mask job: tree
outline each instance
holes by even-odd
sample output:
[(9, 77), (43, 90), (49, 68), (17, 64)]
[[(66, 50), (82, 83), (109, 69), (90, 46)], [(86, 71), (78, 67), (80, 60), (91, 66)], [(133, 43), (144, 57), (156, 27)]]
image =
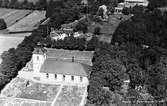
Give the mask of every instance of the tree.
[(16, 0), (11, 0), (9, 4), (9, 7), (14, 8), (19, 8), (17, 7), (18, 5), (18, 1)]
[(45, 10), (47, 7), (47, 1), (45, 0), (40, 0), (36, 2), (36, 9), (40, 9)]
[(16, 67), (17, 62), (17, 58), (15, 54), (15, 50), (16, 49), (12, 48), (8, 50), (8, 52), (3, 54), (3, 60), (1, 64), (2, 64), (0, 68), (1, 73), (4, 75), (8, 76), (9, 78), (13, 78), (16, 74), (15, 70), (17, 70), (17, 65)]
[(48, 36), (46, 35), (49, 35), (51, 31), (48, 25), (40, 25), (38, 29), (38, 31), (41, 35), (42, 36), (45, 38), (46, 37)]
[(21, 8), (27, 8), (28, 1), (26, 0), (24, 0), (21, 4)]
[(100, 35), (101, 28), (100, 27), (96, 27), (94, 30), (94, 34), (96, 35)]
[(0, 30), (6, 29), (7, 28), (6, 21), (5, 23), (4, 19), (0, 19)]
[(167, 57), (161, 57), (159, 62), (158, 62), (154, 65), (152, 65), (148, 68), (147, 72), (148, 76), (147, 79), (148, 77), (147, 81), (148, 91), (152, 94), (156, 101), (157, 100), (164, 100), (167, 95), (167, 79), (166, 81), (167, 75)]
[(131, 105), (134, 106), (135, 106), (136, 103), (140, 96), (139, 92), (137, 90), (133, 89), (129, 89), (127, 95), (130, 101), (131, 101)]
[(62, 26), (60, 25), (64, 23), (64, 19), (62, 15), (61, 15), (59, 10), (57, 10), (57, 12), (53, 14), (53, 17), (52, 15), (51, 19), (49, 23), (49, 26), (55, 28), (60, 28)]
[(9, 0), (3, 0), (3, 2), (2, 6), (6, 8), (9, 6)]
[(0, 90), (11, 80), (15, 77), (17, 76), (19, 70), (20, 71), (24, 66), (25, 68), (26, 63), (31, 60), (32, 53), (37, 44), (37, 42), (41, 41), (45, 40), (44, 39), (41, 35), (38, 30), (34, 30), (30, 36), (25, 37), (23, 41), (20, 43), (16, 49), (12, 48), (7, 51), (3, 53), (2, 54), (2, 62), (0, 68)]
[(104, 18), (104, 12), (103, 8), (100, 8), (98, 11), (98, 16), (100, 16), (103, 20)]
[(167, 1), (165, 0), (158, 0), (160, 1), (154, 0), (149, 0), (149, 3), (148, 8), (152, 10), (158, 7), (163, 7), (167, 6)]
[(127, 72), (129, 76), (130, 80), (130, 84), (129, 84), (132, 89), (135, 89), (136, 86), (143, 86), (145, 82), (145, 70), (144, 70), (141, 68), (136, 60), (129, 60), (128, 63), (127, 68)]
[(83, 31), (81, 32), (86, 33), (88, 30), (88, 26), (86, 22), (79, 22), (74, 29), (75, 32), (79, 31)]
[(96, 46), (97, 48), (98, 42), (98, 38), (94, 36), (93, 36), (91, 40), (89, 41), (88, 41), (86, 50), (90, 50), (91, 51), (95, 50)]
[[(108, 97), (103, 91), (103, 87), (109, 87), (110, 92), (111, 91), (115, 91), (120, 89), (124, 79), (125, 79), (126, 75), (126, 69), (125, 67), (120, 60), (121, 60), (120, 57), (122, 58), (120, 55), (124, 55), (121, 53), (122, 54), (118, 55), (119, 48), (114, 47), (108, 44), (99, 43), (97, 47), (94, 55), (93, 64), (93, 68), (91, 72), (90, 81), (90, 85), (88, 91), (88, 99), (93, 103), (100, 105), (108, 106), (109, 101), (106, 97), (105, 99), (106, 95)], [(94, 92), (93, 90), (94, 88)], [(100, 92), (97, 92), (98, 91)]]
[(6, 76), (0, 73), (0, 90), (2, 90), (6, 84), (10, 81), (10, 80), (11, 79)]
[(124, 2), (124, 0), (118, 0), (118, 3)]
[(124, 7), (122, 11), (123, 14), (125, 15), (129, 15), (130, 13), (130, 9), (126, 7)]

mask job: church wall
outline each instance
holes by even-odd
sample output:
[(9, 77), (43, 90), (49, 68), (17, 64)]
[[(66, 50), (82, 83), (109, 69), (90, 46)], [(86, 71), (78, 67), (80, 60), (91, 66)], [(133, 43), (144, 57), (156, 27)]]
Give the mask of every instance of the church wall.
[(63, 83), (76, 84), (81, 84), (88, 85), (89, 83), (89, 82), (87, 77), (82, 77), (82, 82), (80, 76), (74, 76), (74, 80), (72, 80), (72, 76), (70, 75), (65, 75), (65, 79), (64, 79), (62, 74), (57, 74), (57, 76), (55, 79), (55, 74), (48, 74), (48, 78), (46, 73), (39, 73), (38, 76), (39, 76), (41, 80), (50, 81), (56, 81), (58, 83), (65, 82)]
[(45, 56), (40, 54), (33, 54), (32, 58), (33, 64), (33, 68), (34, 72), (38, 72), (37, 73), (39, 72), (41, 67), (45, 60)]

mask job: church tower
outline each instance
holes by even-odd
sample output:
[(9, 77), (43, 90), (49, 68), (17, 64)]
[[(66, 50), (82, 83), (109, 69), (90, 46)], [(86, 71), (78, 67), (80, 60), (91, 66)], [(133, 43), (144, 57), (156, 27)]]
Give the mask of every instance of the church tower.
[(46, 50), (42, 47), (40, 43), (38, 43), (37, 46), (33, 52), (32, 61), (33, 59), (33, 70), (35, 73), (39, 73), (40, 71), (40, 69), (46, 58), (46, 53), (45, 55)]

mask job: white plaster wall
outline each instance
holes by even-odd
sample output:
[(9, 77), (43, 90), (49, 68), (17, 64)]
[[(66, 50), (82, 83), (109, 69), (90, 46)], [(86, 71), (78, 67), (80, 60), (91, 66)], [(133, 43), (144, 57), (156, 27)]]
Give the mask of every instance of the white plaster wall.
[(83, 77), (83, 82), (81, 82), (88, 85), (89, 83), (89, 81), (87, 77)]
[(41, 66), (41, 64), (36, 63), (34, 64), (33, 65), (33, 72), (35, 73), (39, 73)]
[[(32, 61), (33, 59), (33, 68), (34, 72), (38, 72), (36, 73), (40, 72), (40, 69), (45, 60), (45, 56), (43, 55), (33, 54), (32, 59), (33, 57)], [(37, 57), (39, 57), (38, 61), (37, 58)]]
[(56, 81), (62, 82), (63, 80), (63, 75), (59, 74), (57, 74), (57, 80)]
[(55, 78), (54, 74), (48, 74), (49, 76), (49, 78), (47, 79), (51, 80), (55, 80)]
[(46, 76), (46, 73), (40, 73), (38, 74), (42, 81), (43, 80), (48, 80)]
[(41, 80), (49, 81), (53, 81), (58, 82), (58, 83), (63, 82), (71, 84), (81, 84), (88, 85), (89, 83), (88, 78), (87, 77), (83, 77), (82, 79), (82, 83), (80, 80), (80, 76), (74, 76), (74, 81), (72, 81), (71, 76), (72, 75), (66, 75), (65, 80), (63, 80), (63, 75), (61, 74), (57, 74), (57, 78), (56, 79), (54, 74), (49, 74), (49, 78), (47, 78), (46, 73), (39, 73), (41, 74), (37, 74), (40, 76)]
[[(71, 75), (65, 75), (65, 82), (69, 82), (67, 83), (73, 82), (71, 79)], [(74, 79), (75, 79), (75, 78), (74, 77)]]
[(80, 76), (75, 76), (75, 83), (81, 83), (80, 80)]

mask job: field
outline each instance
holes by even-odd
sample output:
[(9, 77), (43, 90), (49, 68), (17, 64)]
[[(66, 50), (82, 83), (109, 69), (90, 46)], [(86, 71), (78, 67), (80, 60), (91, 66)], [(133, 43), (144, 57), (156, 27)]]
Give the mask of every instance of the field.
[[(41, 1), (39, 0), (28, 0), (26, 1), (31, 2), (35, 4), (37, 1)], [(18, 0), (18, 2), (23, 2), (25, 0)], [(49, 2), (51, 0), (45, 0)], [(52, 1), (56, 1), (58, 0), (54, 0)]]
[(16, 48), (19, 43), (21, 43), (25, 36), (27, 36), (31, 34), (29, 33), (23, 33), (21, 34), (11, 34), (13, 35), (7, 34), (0, 34), (0, 54), (4, 52), (5, 51), (6, 51), (10, 48)]
[[(31, 34), (29, 33), (22, 33), (18, 34), (11, 34), (13, 35), (9, 34), (0, 34), (0, 56), (2, 55), (1, 54), (5, 51), (6, 51), (10, 48), (16, 48), (19, 43), (21, 43), (25, 36), (27, 36)], [(1, 61), (1, 57), (0, 59), (0, 64), (2, 60)]]
[(64, 86), (62, 89), (62, 90), (55, 103), (54, 106), (79, 106), (81, 102), (83, 94), (84, 94), (84, 90), (87, 88), (83, 87), (69, 86)]
[(88, 32), (93, 33), (94, 33), (95, 28), (98, 27), (100, 28), (100, 32), (101, 34), (102, 35), (98, 36), (99, 40), (105, 42), (110, 43), (112, 38), (112, 36), (114, 33), (116, 29), (119, 25), (119, 23), (123, 20), (127, 20), (132, 16), (128, 15), (130, 16), (122, 15), (110, 15), (108, 20), (107, 22), (103, 22), (99, 23), (93, 22), (93, 24), (91, 24), (88, 28)]
[(5, 21), (7, 25), (8, 29), (9, 30), (13, 32), (22, 31), (32, 31), (36, 25), (38, 25), (41, 20), (44, 19), (45, 19), (45, 15), (46, 11), (39, 11), (35, 10), (35, 11), (30, 10), (26, 10), (10, 9), (0, 8), (0, 18), (3, 18)]
[[(52, 104), (55, 106), (78, 106), (84, 101), (82, 101), (85, 96), (86, 87), (74, 86), (69, 86), (65, 85), (61, 86), (59, 85), (55, 85), (43, 84), (37, 83), (20, 78), (17, 77), (9, 83), (1, 92), (0, 99), (0, 106), (49, 106)], [(54, 100), (55, 99), (57, 100)]]
[(7, 88), (2, 91), (1, 95), (4, 97), (12, 97), (17, 98), (30, 99), (44, 101), (51, 101), (49, 102), (53, 101), (53, 100), (59, 89), (60, 85), (55, 85), (41, 84), (26, 80), (19, 78), (15, 78), (15, 80), (11, 81), (13, 82), (9, 84)]
[(0, 97), (0, 106), (49, 106), (52, 104), (49, 102), (36, 101), (32, 100), (24, 99), (12, 98)]
[(13, 9), (10, 9), (0, 8), (0, 17), (2, 17), (7, 14), (13, 11), (11, 10)]
[(31, 10), (23, 10), (9, 9), (4, 9), (0, 8), (0, 18), (3, 18), (7, 24), (7, 28), (8, 27), (12, 25), (18, 21), (26, 16), (32, 12)]
[[(10, 9), (0, 8), (0, 18), (3, 18), (7, 24), (8, 30), (11, 30), (12, 32), (23, 31), (31, 31), (33, 30), (35, 25), (37, 25), (40, 21), (41, 20), (45, 18), (45, 11), (40, 11), (24, 10)], [(30, 35), (30, 33), (26, 33), (12, 34), (4, 34), (3, 31), (0, 31), (0, 55), (5, 51), (6, 51), (10, 48), (16, 48), (19, 43), (25, 38), (23, 37)], [(0, 57), (0, 64), (1, 62), (2, 61)]]
[(8, 30), (13, 32), (22, 31), (31, 31), (35, 28), (37, 24), (39, 24), (42, 19), (45, 19), (45, 13), (47, 12), (43, 11), (35, 11), (33, 12), (26, 17), (16, 23), (8, 28)]

